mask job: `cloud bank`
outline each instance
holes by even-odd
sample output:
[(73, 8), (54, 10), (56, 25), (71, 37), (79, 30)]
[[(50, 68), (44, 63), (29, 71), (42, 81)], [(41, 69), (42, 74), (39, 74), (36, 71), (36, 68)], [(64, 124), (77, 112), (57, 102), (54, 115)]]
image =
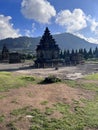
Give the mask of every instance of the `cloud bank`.
[(98, 21), (95, 20), (97, 19), (95, 19), (90, 16), (89, 17), (88, 15), (87, 20), (90, 24), (90, 28), (91, 32), (92, 32), (96, 35), (98, 35)]
[(12, 18), (9, 16), (0, 15), (0, 39), (4, 39), (10, 37), (14, 37), (12, 38), (20, 36), (19, 31), (19, 29), (16, 29), (16, 31), (13, 27), (13, 25), (10, 21)]
[(86, 15), (84, 13), (81, 9), (74, 9), (72, 13), (70, 10), (64, 10), (58, 13), (57, 17), (56, 18), (56, 23), (60, 25), (65, 27), (67, 31), (68, 32), (72, 32), (70, 33), (75, 32), (87, 27), (86, 19)]
[(24, 16), (29, 19), (32, 19), (36, 21), (44, 24), (49, 23), (52, 17), (56, 15), (56, 11), (54, 7), (46, 0), (28, 0), (30, 1), (26, 0), (23, 0), (21, 4), (21, 11)]

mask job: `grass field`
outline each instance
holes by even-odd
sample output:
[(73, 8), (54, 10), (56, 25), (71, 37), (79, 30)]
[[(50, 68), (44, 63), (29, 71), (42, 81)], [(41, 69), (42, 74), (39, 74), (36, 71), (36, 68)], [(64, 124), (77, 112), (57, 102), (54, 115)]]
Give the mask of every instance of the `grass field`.
[[(66, 85), (73, 90), (73, 93), (75, 90), (76, 95), (75, 94), (69, 103), (67, 99), (63, 99), (61, 96), (65, 94), (63, 92), (58, 95), (56, 95), (55, 91), (57, 90), (51, 89), (53, 95), (51, 95), (51, 98), (55, 98), (54, 97), (55, 94), (56, 97), (56, 101), (51, 104), (51, 100), (49, 98), (42, 100), (44, 101), (39, 101), (39, 105), (40, 107), (35, 106), (37, 105), (29, 105), (25, 103), (25, 105), (19, 104), (19, 100), (17, 96), (12, 100), (10, 102), (13, 108), (14, 109), (9, 109), (9, 110), (6, 114), (6, 111), (0, 110), (0, 130), (98, 130), (98, 79), (98, 75), (97, 73), (95, 74), (89, 75), (83, 78), (84, 79), (74, 80), (75, 81), (71, 80), (60, 81), (59, 83), (55, 83), (55, 86), (64, 86)], [(48, 85), (39, 84), (40, 80), (44, 80), (37, 77), (30, 76), (26, 75), (22, 75), (14, 73), (6, 72), (0, 72), (0, 101), (2, 101), (2, 103), (8, 99), (11, 100), (8, 97), (9, 91), (11, 96), (12, 92), (15, 88), (18, 92), (19, 89), (23, 91), (23, 95), (26, 88), (26, 95), (24, 97), (25, 99), (30, 98), (33, 104), (33, 97), (38, 93), (32, 93), (32, 91), (27, 91), (28, 90), (30, 85), (37, 91), (36, 84), (39, 90), (39, 86), (40, 88), (39, 94), (40, 93), (44, 91), (44, 90)], [(50, 94), (50, 89), (46, 89), (45, 92), (47, 97), (48, 91)], [(75, 98), (75, 96), (78, 96), (80, 98)], [(21, 100), (21, 95), (19, 95)], [(85, 95), (83, 95), (84, 93), (85, 91)], [(70, 95), (70, 90), (69, 93)]]
[[(37, 82), (36, 77), (25, 75), (18, 75), (14, 73), (15, 74), (13, 74), (9, 72), (0, 72), (0, 92), (7, 91), (14, 88), (24, 87), (27, 86), (28, 83), (37, 83), (38, 81)], [(38, 80), (40, 80), (39, 78)]]

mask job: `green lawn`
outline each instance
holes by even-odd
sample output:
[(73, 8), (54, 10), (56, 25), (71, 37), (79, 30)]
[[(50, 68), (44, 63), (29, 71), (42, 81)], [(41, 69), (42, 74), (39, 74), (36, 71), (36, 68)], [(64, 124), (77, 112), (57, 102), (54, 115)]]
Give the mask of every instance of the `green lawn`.
[(85, 77), (85, 79), (92, 80), (98, 80), (98, 73), (94, 73), (96, 74), (91, 74)]
[(36, 83), (37, 81), (35, 77), (24, 75), (18, 75), (16, 74), (15, 76), (15, 73), (5, 72), (0, 72), (0, 92), (8, 91), (10, 89), (22, 87), (25, 87), (27, 84), (32, 83)]

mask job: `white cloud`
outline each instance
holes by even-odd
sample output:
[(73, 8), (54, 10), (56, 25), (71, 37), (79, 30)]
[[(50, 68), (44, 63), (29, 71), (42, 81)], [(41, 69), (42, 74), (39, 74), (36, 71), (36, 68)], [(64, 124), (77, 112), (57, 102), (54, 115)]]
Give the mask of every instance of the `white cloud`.
[[(71, 33), (83, 39), (84, 39), (89, 42), (98, 44), (98, 38), (95, 37), (98, 35), (98, 21), (91, 16), (90, 15), (86, 15), (81, 9), (74, 9), (72, 13), (70, 10), (63, 10), (60, 12), (58, 14), (56, 18), (56, 23), (60, 25), (66, 29), (66, 31)], [(87, 35), (88, 33), (90, 37), (87, 36), (80, 33), (81, 30), (82, 32), (82, 29), (86, 29)]]
[(67, 32), (72, 32), (70, 33), (76, 32), (86, 27), (87, 27), (86, 19), (86, 15), (84, 13), (81, 9), (74, 9), (72, 13), (70, 10), (63, 10), (60, 12), (58, 14), (56, 18), (56, 23), (57, 23), (62, 26), (66, 27)]
[(98, 44), (98, 39), (92, 38), (94, 37), (90, 37), (85, 39), (87, 40), (87, 41), (91, 43), (95, 43)]
[(24, 16), (29, 19), (33, 19), (38, 22), (45, 24), (45, 23), (49, 23), (51, 18), (56, 15), (56, 11), (52, 5), (46, 0), (23, 0), (21, 4), (21, 11)]
[(80, 37), (81, 38), (82, 38), (91, 43), (95, 43), (98, 44), (98, 38), (96, 37), (98, 34), (98, 21), (94, 18), (89, 15), (87, 17), (86, 15), (87, 26), (89, 30), (88, 30), (91, 36), (90, 37), (84, 36), (85, 35), (78, 33), (80, 32), (77, 33), (73, 33), (76, 35)]
[(82, 34), (78, 33), (74, 33), (74, 35), (75, 35), (91, 43), (93, 43), (98, 44), (98, 39), (91, 37), (87, 37)]
[(13, 27), (13, 25), (10, 21), (12, 18), (9, 16), (0, 15), (0, 39), (4, 39), (10, 37), (14, 37), (12, 38), (20, 36), (19, 31), (19, 29), (16, 29), (16, 31)]
[(32, 25), (31, 30), (27, 29), (23, 30), (25, 31), (25, 36), (32, 37), (34, 32), (35, 32), (36, 29), (35, 24), (36, 23), (32, 23)]
[(98, 35), (98, 21), (95, 20), (97, 19), (95, 19), (90, 16), (89, 17), (88, 15), (87, 20), (90, 24), (90, 28), (91, 32), (96, 33), (94, 34)]
[(25, 31), (25, 36), (30, 37), (31, 35), (31, 31), (27, 29), (23, 30)]
[(36, 30), (35, 23), (32, 23), (32, 33)]

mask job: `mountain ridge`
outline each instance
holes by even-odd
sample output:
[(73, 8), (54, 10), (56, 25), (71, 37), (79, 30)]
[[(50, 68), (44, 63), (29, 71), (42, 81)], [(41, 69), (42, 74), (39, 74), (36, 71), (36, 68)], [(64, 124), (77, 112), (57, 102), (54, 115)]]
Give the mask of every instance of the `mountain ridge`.
[[(98, 44), (91, 43), (81, 38), (79, 38), (79, 37), (69, 33), (62, 33), (60, 34), (56, 34), (52, 35), (56, 42), (56, 44), (58, 44), (60, 48), (60, 49), (65, 50), (63, 49), (68, 49), (70, 50), (75, 49), (86, 48), (87, 50), (91, 48), (94, 49), (97, 45), (98, 47)], [(21, 36), (23, 37), (13, 38), (8, 38), (1, 40), (0, 41), (0, 51), (5, 43), (7, 47), (12, 50), (30, 50), (35, 51), (37, 45), (38, 45), (41, 38), (40, 36), (38, 37), (33, 37)]]

